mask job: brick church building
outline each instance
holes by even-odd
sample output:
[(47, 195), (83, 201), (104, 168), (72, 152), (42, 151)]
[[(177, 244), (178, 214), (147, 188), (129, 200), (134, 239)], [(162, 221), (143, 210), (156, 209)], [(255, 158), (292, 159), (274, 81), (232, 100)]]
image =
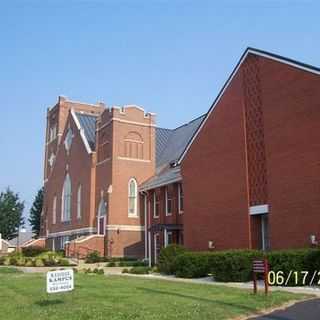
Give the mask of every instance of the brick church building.
[(47, 113), (44, 180), (45, 194), (41, 233), (48, 247), (54, 250), (66, 248), (68, 254), (84, 256), (94, 249), (107, 256), (131, 256), (144, 257), (156, 263), (160, 249), (170, 243), (179, 243), (193, 250), (217, 250), (242, 248), (267, 249), (298, 248), (317, 244), (320, 236), (320, 69), (249, 47), (243, 55), (207, 113), (175, 129), (157, 128), (154, 114), (146, 112), (138, 106), (108, 107), (101, 103), (94, 105), (71, 101), (63, 97)]

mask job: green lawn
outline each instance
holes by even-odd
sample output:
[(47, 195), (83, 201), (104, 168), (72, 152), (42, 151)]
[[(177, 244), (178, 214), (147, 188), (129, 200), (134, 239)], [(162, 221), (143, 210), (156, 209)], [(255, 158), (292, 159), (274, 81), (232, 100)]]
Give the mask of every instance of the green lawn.
[(289, 301), (303, 298), (305, 296), (276, 291), (267, 297), (262, 294), (255, 296), (249, 291), (218, 286), (183, 283), (127, 277), (77, 274), (75, 280), (75, 291), (72, 293), (58, 294), (47, 296), (45, 292), (45, 274), (26, 274), (9, 272), (9, 268), (0, 268), (0, 319), (13, 320), (46, 320), (105, 319), (181, 319), (185, 320), (192, 319), (230, 319), (240, 315), (248, 315), (260, 309), (276, 306)]

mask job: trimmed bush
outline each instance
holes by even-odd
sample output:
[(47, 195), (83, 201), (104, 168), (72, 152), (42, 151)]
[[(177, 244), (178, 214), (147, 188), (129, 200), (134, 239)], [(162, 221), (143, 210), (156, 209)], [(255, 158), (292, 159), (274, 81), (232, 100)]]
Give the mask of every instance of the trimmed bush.
[(94, 251), (90, 253), (86, 256), (85, 261), (85, 262), (89, 264), (96, 263), (100, 262), (101, 261), (101, 257), (98, 251)]
[(37, 246), (28, 246), (30, 247), (26, 247), (22, 248), (22, 254), (26, 257), (35, 257), (41, 254), (42, 253), (49, 251), (45, 248)]
[(209, 261), (212, 254), (203, 252), (196, 253), (192, 252), (187, 252), (176, 257), (175, 264), (175, 273), (178, 277), (189, 278), (195, 278), (204, 277), (208, 275), (211, 271), (211, 267)]
[(184, 254), (187, 250), (182, 246), (174, 244), (171, 244), (164, 248), (162, 248), (159, 257), (158, 268), (160, 272), (160, 273), (169, 274), (175, 274), (176, 272), (176, 260), (178, 256)]
[(230, 282), (246, 282), (252, 280), (252, 264), (253, 260), (263, 258), (264, 254), (260, 251), (250, 250), (229, 250), (231, 251), (219, 252), (215, 253), (210, 261), (210, 270), (213, 274), (213, 278), (217, 281)]
[[(296, 279), (293, 273), (289, 280), (287, 285), (293, 286), (300, 285), (304, 285), (309, 284), (315, 271), (319, 272), (320, 262), (320, 249), (301, 249), (299, 250), (286, 250), (269, 252), (267, 255), (268, 261), (269, 261), (270, 269), (276, 273), (280, 271), (286, 280), (289, 275), (290, 271), (294, 272), (298, 272)], [(303, 275), (300, 271), (308, 271), (309, 273), (305, 280), (305, 283), (303, 283)], [(298, 280), (298, 283), (295, 281)]]
[(4, 265), (6, 258), (4, 256), (0, 256), (0, 265)]
[(34, 262), (32, 258), (26, 258), (25, 265), (27, 267), (33, 267), (34, 266)]
[(138, 267), (134, 267), (129, 270), (129, 273), (132, 274), (142, 275), (143, 274), (149, 274), (149, 273), (151, 270), (151, 268), (143, 266), (136, 266)]
[(142, 261), (138, 261), (130, 260), (128, 261), (120, 261), (118, 265), (120, 267), (131, 267), (146, 266), (146, 263)]
[(59, 258), (61, 259), (58, 259), (57, 265), (60, 266), (69, 266), (70, 264), (69, 260), (64, 258)]
[(116, 267), (116, 263), (114, 261), (110, 261), (112, 262), (107, 263), (106, 267)]
[(34, 261), (34, 266), (37, 267), (44, 267), (45, 266), (43, 260), (40, 258), (36, 258)]

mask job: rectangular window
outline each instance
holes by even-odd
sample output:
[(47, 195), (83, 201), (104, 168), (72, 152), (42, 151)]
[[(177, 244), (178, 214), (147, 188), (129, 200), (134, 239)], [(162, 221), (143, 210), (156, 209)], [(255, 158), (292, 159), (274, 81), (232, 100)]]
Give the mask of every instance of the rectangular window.
[(172, 203), (173, 201), (171, 192), (167, 189), (169, 188), (167, 186), (165, 190), (166, 206), (166, 215), (168, 216), (172, 214)]
[(158, 218), (159, 217), (160, 207), (160, 198), (156, 191), (155, 190), (153, 196), (154, 214), (154, 218)]
[(57, 202), (57, 198), (58, 197), (54, 196), (53, 203), (53, 213), (52, 220), (52, 224), (56, 224), (56, 210)]
[(183, 187), (181, 183), (179, 184), (178, 185), (178, 200), (179, 212), (180, 214), (183, 213), (184, 209), (184, 198)]
[(167, 237), (166, 244), (169, 245), (173, 243), (173, 236), (172, 232), (167, 232)]
[(160, 236), (157, 232), (155, 235), (154, 233), (154, 263), (157, 264), (159, 255), (160, 255), (161, 246), (160, 241)]
[(81, 199), (82, 187), (83, 186), (79, 185), (77, 195), (77, 219), (81, 219)]
[(60, 238), (61, 240), (60, 244), (61, 242), (60, 250), (64, 250), (65, 248), (66, 243), (70, 241), (70, 237), (68, 236), (63, 236)]

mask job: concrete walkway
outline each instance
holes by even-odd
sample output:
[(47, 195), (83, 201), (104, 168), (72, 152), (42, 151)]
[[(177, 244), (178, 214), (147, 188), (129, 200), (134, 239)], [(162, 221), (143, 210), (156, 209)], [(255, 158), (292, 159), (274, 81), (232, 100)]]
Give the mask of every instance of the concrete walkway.
[(314, 299), (297, 303), (292, 306), (287, 308), (283, 310), (279, 310), (266, 315), (253, 318), (249, 318), (248, 320), (320, 320), (320, 299)]

